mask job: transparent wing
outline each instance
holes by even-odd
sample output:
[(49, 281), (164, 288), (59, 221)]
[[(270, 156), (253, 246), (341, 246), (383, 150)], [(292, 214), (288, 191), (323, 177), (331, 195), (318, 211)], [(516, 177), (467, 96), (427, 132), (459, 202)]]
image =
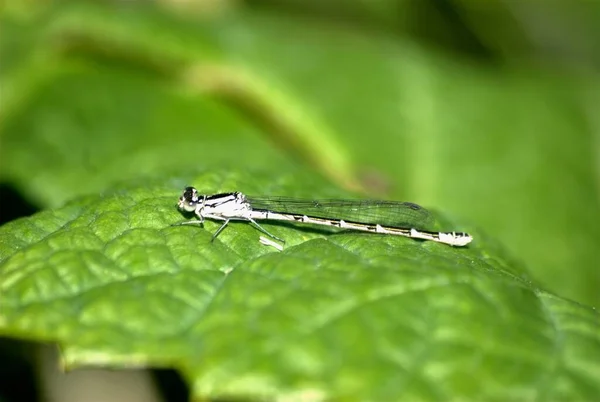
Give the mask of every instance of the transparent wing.
[(371, 200), (338, 200), (334, 199), (314, 200), (309, 200), (284, 197), (249, 197), (247, 199), (253, 209), (293, 214), (300, 214), (310, 216), (370, 224), (377, 224), (388, 226), (420, 229), (427, 230), (433, 227), (435, 220), (429, 211), (414, 203), (406, 202)]

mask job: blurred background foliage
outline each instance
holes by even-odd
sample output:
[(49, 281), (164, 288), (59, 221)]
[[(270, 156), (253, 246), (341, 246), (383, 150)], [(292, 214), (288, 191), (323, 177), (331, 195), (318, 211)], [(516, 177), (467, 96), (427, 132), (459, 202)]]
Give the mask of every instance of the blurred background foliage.
[[(503, 243), (543, 286), (557, 294), (593, 306), (600, 306), (600, 278), (596, 260), (600, 242), (598, 190), (598, 151), (600, 123), (596, 110), (599, 98), (598, 88), (600, 5), (597, 1), (357, 0), (190, 0), (75, 2), (7, 1), (1, 16), (0, 57), (0, 180), (3, 185), (2, 213), (4, 222), (20, 214), (17, 204), (26, 202), (39, 209), (58, 206), (75, 196), (101, 191), (119, 180), (150, 177), (198, 167), (220, 170), (233, 166), (267, 170), (276, 178), (279, 170), (302, 169), (316, 171), (335, 186), (353, 190), (359, 195), (415, 201), (476, 225)], [(20, 201), (7, 201), (17, 193)]]

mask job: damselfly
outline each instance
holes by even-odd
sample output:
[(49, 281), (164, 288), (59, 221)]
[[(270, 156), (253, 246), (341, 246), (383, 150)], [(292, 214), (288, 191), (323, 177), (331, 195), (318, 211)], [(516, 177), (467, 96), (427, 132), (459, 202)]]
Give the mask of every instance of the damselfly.
[(279, 241), (285, 242), (269, 232), (255, 221), (260, 220), (287, 221), (296, 223), (320, 225), (350, 230), (391, 235), (397, 235), (417, 239), (429, 240), (454, 246), (464, 246), (471, 242), (472, 238), (469, 234), (461, 232), (438, 232), (429, 230), (434, 220), (431, 214), (425, 209), (413, 203), (405, 202), (365, 200), (307, 200), (279, 197), (249, 197), (240, 192), (223, 193), (212, 195), (200, 195), (194, 187), (186, 187), (179, 200), (178, 207), (181, 211), (194, 213), (200, 220), (188, 221), (182, 224), (203, 224), (205, 218), (224, 222), (213, 235), (214, 240), (231, 220), (239, 220), (249, 222), (262, 232)]

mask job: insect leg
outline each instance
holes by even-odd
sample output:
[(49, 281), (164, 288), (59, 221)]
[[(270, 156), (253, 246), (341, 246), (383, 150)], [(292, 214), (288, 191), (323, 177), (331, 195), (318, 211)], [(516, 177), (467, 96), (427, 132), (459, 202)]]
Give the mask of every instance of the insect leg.
[(254, 219), (250, 218), (247, 219), (257, 228), (257, 229), (271, 237), (283, 243), (286, 241), (272, 234), (265, 229), (257, 223)]

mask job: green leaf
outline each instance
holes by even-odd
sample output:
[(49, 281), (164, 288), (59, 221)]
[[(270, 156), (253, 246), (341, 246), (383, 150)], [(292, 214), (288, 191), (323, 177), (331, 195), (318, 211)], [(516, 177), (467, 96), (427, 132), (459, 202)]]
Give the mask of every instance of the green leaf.
[[(174, 171), (198, 164), (223, 163), (235, 166), (288, 165), (302, 159), (295, 155), (275, 154), (273, 145), (295, 151), (342, 185), (357, 188), (347, 153), (312, 110), (300, 100), (283, 84), (279, 84), (243, 66), (224, 62), (210, 25), (174, 24), (171, 19), (146, 9), (144, 13), (132, 13), (129, 9), (114, 10), (89, 4), (73, 4), (58, 10), (52, 20), (42, 22), (38, 40), (42, 43), (38, 52), (28, 52), (3, 80), (10, 84), (12, 96), (2, 98), (4, 118), (2, 130), (7, 155), (0, 159), (0, 178), (15, 184), (31, 199), (43, 206), (57, 206), (75, 196), (102, 190), (116, 181), (169, 170)], [(32, 169), (40, 174), (31, 175)]]
[(333, 29), (324, 36), (318, 26), (309, 26), (301, 20), (275, 18), (267, 13), (250, 15), (234, 24), (235, 28), (218, 30), (217, 36), (227, 47), (232, 57), (272, 78), (289, 83), (292, 92), (326, 116), (326, 120), (339, 135), (357, 167), (366, 170), (365, 175), (393, 189), (394, 198), (415, 200), (469, 218), (501, 241), (513, 253), (524, 261), (535, 276), (556, 293), (593, 306), (600, 306), (600, 281), (597, 271), (597, 251), (600, 247), (600, 211), (598, 199), (598, 170), (594, 168), (598, 150), (595, 142), (597, 122), (592, 111), (598, 102), (598, 79), (594, 76), (551, 74), (528, 68), (498, 70), (443, 56), (409, 41), (395, 40), (385, 36), (369, 36), (367, 40), (343, 29)]
[[(3, 143), (6, 150), (0, 162), (0, 171), (6, 180), (18, 183), (29, 198), (42, 205), (57, 206), (76, 196), (97, 192), (118, 181), (146, 176), (167, 171), (185, 170), (198, 164), (205, 165), (220, 163), (229, 158), (221, 149), (231, 149), (237, 158), (229, 160), (231, 165), (242, 166), (251, 163), (258, 167), (263, 160), (285, 164), (284, 159), (260, 139), (257, 130), (223, 106), (208, 99), (194, 99), (177, 96), (154, 81), (119, 69), (94, 71), (85, 67), (67, 68), (35, 94), (27, 110), (17, 114), (6, 122)], [(100, 123), (97, 116), (107, 116)], [(164, 127), (172, 127), (166, 133)], [(78, 91), (83, 86), (87, 91)], [(181, 114), (189, 117), (182, 120)]]
[(47, 17), (2, 24), (9, 30), (0, 43), (4, 60), (2, 71), (0, 177), (38, 205), (55, 207), (75, 196), (99, 192), (121, 180), (178, 172), (206, 164), (276, 169), (299, 162), (307, 169), (320, 172), (341, 188), (370, 188), (369, 195), (384, 190), (382, 197), (417, 201), (469, 219), (488, 231), (528, 266), (534, 276), (555, 293), (595, 306), (600, 306), (596, 257), (600, 239), (595, 137), (596, 78), (542, 73), (517, 67), (497, 70), (436, 53), (410, 40), (329, 25), (325, 28), (311, 20), (246, 10), (199, 22), (179, 19), (150, 8), (109, 7), (90, 3), (59, 5)]
[(600, 316), (596, 311), (545, 292), (530, 281), (525, 271), (510, 261), (496, 244), (474, 230), (475, 242), (466, 249), (396, 237), (351, 233), (328, 233), (321, 230), (265, 223), (266, 228), (287, 241), (282, 253), (258, 243), (259, 232), (245, 223), (231, 223), (212, 244), (210, 240), (219, 223), (205, 222), (205, 229), (195, 226), (171, 226), (185, 219), (174, 207), (182, 186), (190, 183), (210, 192), (239, 189), (251, 194), (298, 194), (297, 182), (306, 183), (306, 191), (315, 196), (330, 196), (331, 189), (311, 177), (290, 173), (279, 177), (276, 184), (264, 179), (273, 175), (233, 171), (226, 175), (210, 173), (130, 184), (7, 224), (0, 228), (0, 334), (61, 343), (67, 366), (88, 365), (128, 366), (137, 365), (171, 366), (181, 370), (192, 385), (194, 397), (200, 399), (224, 397), (269, 399), (282, 398), (381, 400), (415, 399), (530, 400), (591, 400), (600, 397)]

